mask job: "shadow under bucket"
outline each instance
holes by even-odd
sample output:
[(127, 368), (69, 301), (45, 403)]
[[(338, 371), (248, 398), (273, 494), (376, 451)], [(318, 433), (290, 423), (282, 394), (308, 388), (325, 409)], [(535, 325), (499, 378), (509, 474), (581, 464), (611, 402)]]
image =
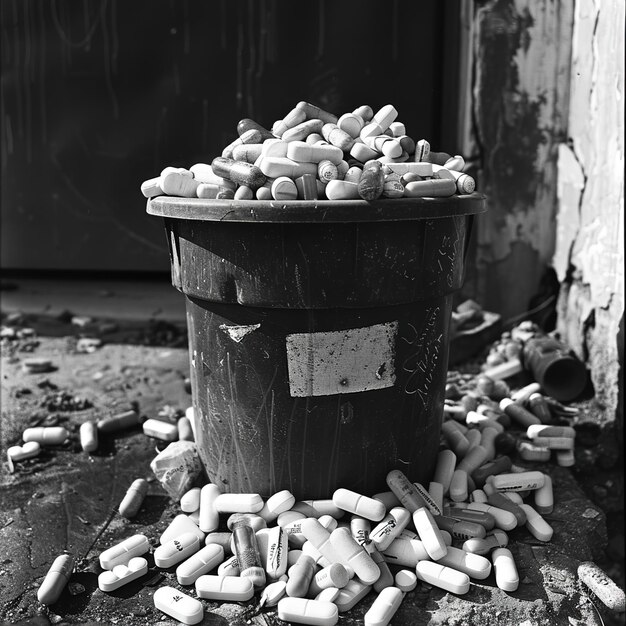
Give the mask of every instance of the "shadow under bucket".
[(485, 196), (476, 194), (446, 198), (363, 201), (298, 201), (278, 202), (187, 199), (161, 196), (148, 201), (148, 214), (164, 217), (170, 253), (173, 285), (186, 295), (192, 390), (198, 451), (210, 480), (226, 492), (271, 494), (287, 488), (299, 499), (329, 498), (342, 486), (367, 495), (388, 489), (384, 479), (391, 469), (401, 469), (412, 481), (430, 481), (439, 447), (449, 344), (448, 334), (453, 294), (463, 286), (465, 255), (474, 214), (485, 211)]

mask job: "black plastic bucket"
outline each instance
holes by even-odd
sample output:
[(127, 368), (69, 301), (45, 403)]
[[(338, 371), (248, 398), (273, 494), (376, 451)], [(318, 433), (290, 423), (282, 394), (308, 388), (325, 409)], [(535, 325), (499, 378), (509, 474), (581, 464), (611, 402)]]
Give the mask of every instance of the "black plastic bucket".
[(384, 476), (392, 469), (402, 469), (413, 481), (429, 481), (438, 451), (448, 356), (450, 319), (453, 293), (462, 287), (466, 251), (473, 215), (485, 211), (484, 196), (474, 194), (449, 198), (399, 199), (376, 201), (299, 201), (277, 202), (186, 199), (162, 196), (148, 201), (148, 214), (164, 217), (170, 253), (173, 285), (186, 296), (193, 404), (196, 418), (196, 443), (209, 479), (226, 492), (255, 492), (266, 496), (287, 488), (299, 499), (329, 498), (339, 486), (370, 495), (387, 489)]

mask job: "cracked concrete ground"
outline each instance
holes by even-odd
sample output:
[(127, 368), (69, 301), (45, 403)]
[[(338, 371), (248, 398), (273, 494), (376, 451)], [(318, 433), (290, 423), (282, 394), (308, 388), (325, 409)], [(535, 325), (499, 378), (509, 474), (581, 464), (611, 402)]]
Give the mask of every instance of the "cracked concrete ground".
[[(128, 340), (149, 343), (144, 327), (127, 325), (114, 334), (104, 335), (104, 346), (89, 355), (75, 352), (76, 328), (53, 321), (30, 318), (22, 322), (36, 327), (41, 333), (32, 345), (2, 344), (2, 424), (0, 453), (6, 458), (6, 447), (19, 443), (22, 431), (28, 426), (58, 423), (72, 432), (69, 444), (44, 449), (39, 457), (18, 464), (15, 473), (9, 473), (4, 463), (0, 493), (0, 620), (7, 624), (79, 624), (168, 625), (177, 623), (154, 608), (152, 596), (157, 586), (168, 584), (194, 595), (193, 591), (178, 585), (173, 570), (157, 570), (149, 556), (149, 574), (110, 595), (97, 589), (98, 556), (103, 550), (133, 534), (145, 533), (154, 547), (160, 534), (180, 510), (151, 475), (149, 464), (155, 454), (155, 442), (145, 437), (140, 428), (103, 439), (97, 452), (91, 455), (83, 453), (78, 442), (78, 426), (87, 419), (97, 419), (136, 406), (143, 417), (154, 417), (166, 407), (183, 410), (192, 403), (183, 383), (188, 373), (188, 353), (174, 327), (165, 327), (168, 345), (131, 345)], [(607, 530), (605, 512), (585, 495), (571, 470), (546, 463), (536, 468), (552, 475), (556, 501), (553, 513), (544, 517), (555, 529), (551, 543), (539, 543), (524, 528), (510, 532), (510, 547), (517, 562), (521, 583), (517, 592), (506, 593), (496, 587), (493, 573), (484, 581), (474, 581), (468, 594), (460, 597), (423, 584), (407, 594), (392, 623), (397, 626), (509, 625), (540, 626), (620, 624), (622, 619), (610, 614), (598, 600), (590, 597), (576, 576), (576, 567), (582, 559), (606, 563)], [(66, 549), (78, 558), (75, 571), (57, 603), (48, 608), (36, 602), (36, 592), (54, 558)], [(250, 603), (218, 603), (203, 601), (206, 610), (202, 625), (282, 624), (272, 609), (251, 617)], [(129, 484), (139, 476), (151, 480), (149, 494), (138, 516), (129, 522), (115, 511)], [(23, 374), (21, 362), (30, 356), (49, 357), (56, 370), (40, 374)], [(375, 597), (373, 593), (340, 619), (344, 626), (363, 624), (363, 616)], [(78, 410), (55, 410), (54, 401), (62, 391), (91, 406)]]

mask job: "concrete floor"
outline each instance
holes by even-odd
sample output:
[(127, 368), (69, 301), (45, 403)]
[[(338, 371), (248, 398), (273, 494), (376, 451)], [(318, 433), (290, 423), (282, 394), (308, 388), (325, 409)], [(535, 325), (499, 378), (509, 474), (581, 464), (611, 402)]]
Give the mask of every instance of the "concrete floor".
[(3, 283), (7, 288), (0, 291), (0, 303), (3, 313), (20, 311), (25, 314), (44, 315), (54, 318), (64, 311), (69, 311), (76, 315), (103, 318), (113, 318), (122, 321), (156, 319), (185, 323), (185, 311), (184, 296), (173, 287), (166, 276), (159, 278), (140, 280), (63, 278), (59, 279), (43, 278), (13, 278), (3, 279)]
[[(110, 595), (97, 589), (98, 553), (133, 534), (144, 533), (155, 547), (162, 532), (180, 509), (153, 477), (149, 464), (155, 454), (155, 441), (145, 437), (139, 428), (103, 439), (98, 451), (90, 456), (80, 450), (76, 431), (83, 421), (113, 414), (134, 404), (143, 417), (156, 417), (161, 411), (183, 410), (192, 402), (183, 385), (189, 369), (184, 330), (184, 297), (168, 284), (142, 284), (90, 281), (53, 284), (32, 280), (15, 282), (17, 289), (1, 292), (3, 324), (11, 314), (16, 325), (33, 326), (38, 332), (37, 344), (2, 342), (2, 409), (0, 453), (4, 459), (7, 446), (17, 444), (25, 427), (58, 421), (72, 432), (70, 443), (47, 449), (38, 458), (23, 462), (12, 475), (3, 465), (0, 494), (0, 619), (2, 624), (172, 625), (176, 623), (154, 608), (152, 597), (156, 586), (171, 585), (195, 596), (192, 589), (179, 586), (172, 570), (158, 570), (149, 556), (149, 575)], [(398, 626), (509, 626), (614, 625), (624, 623), (591, 599), (575, 575), (579, 560), (593, 559), (606, 564), (606, 517), (601, 505), (588, 499), (572, 471), (550, 464), (536, 468), (552, 475), (556, 496), (555, 511), (546, 518), (556, 531), (553, 540), (546, 544), (536, 541), (523, 527), (510, 532), (510, 547), (516, 559), (521, 581), (518, 591), (508, 594), (497, 588), (493, 574), (485, 581), (473, 581), (469, 594), (458, 596), (421, 584), (406, 596), (391, 624)], [(77, 566), (58, 602), (48, 608), (36, 602), (36, 593), (53, 559), (65, 549), (76, 555)], [(271, 609), (246, 621), (254, 601), (241, 604), (205, 602), (204, 625), (282, 624)], [(63, 312), (117, 322), (117, 333), (102, 335), (104, 346), (89, 355), (75, 352), (75, 340), (86, 329), (73, 326)], [(139, 476), (150, 480), (150, 492), (139, 515), (130, 522), (115, 512), (128, 485)], [(24, 374), (21, 363), (31, 355), (51, 358), (55, 371), (43, 374)], [(89, 406), (72, 411), (56, 408), (49, 402), (60, 392), (88, 401)], [(343, 626), (358, 626), (374, 598), (374, 593), (341, 618)], [(145, 332), (153, 320), (175, 323), (164, 334)], [(18, 310), (24, 315), (16, 322)]]

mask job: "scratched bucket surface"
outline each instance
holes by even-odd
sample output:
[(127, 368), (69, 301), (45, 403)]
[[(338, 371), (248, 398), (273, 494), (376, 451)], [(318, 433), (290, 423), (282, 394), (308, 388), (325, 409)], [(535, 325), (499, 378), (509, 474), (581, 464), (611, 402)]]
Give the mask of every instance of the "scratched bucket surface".
[(330, 498), (336, 488), (344, 487), (369, 495), (386, 490), (385, 476), (391, 469), (401, 469), (412, 481), (430, 482), (439, 446), (449, 345), (448, 335), (453, 294), (462, 287), (466, 250), (473, 216), (486, 210), (483, 195), (434, 199), (395, 199), (368, 203), (361, 201), (299, 201), (279, 202), (182, 199), (162, 196), (148, 201), (148, 213), (164, 218), (170, 254), (173, 285), (186, 296), (193, 404), (196, 418), (196, 443), (208, 477), (225, 492), (254, 492), (266, 496), (287, 488), (299, 499)]

